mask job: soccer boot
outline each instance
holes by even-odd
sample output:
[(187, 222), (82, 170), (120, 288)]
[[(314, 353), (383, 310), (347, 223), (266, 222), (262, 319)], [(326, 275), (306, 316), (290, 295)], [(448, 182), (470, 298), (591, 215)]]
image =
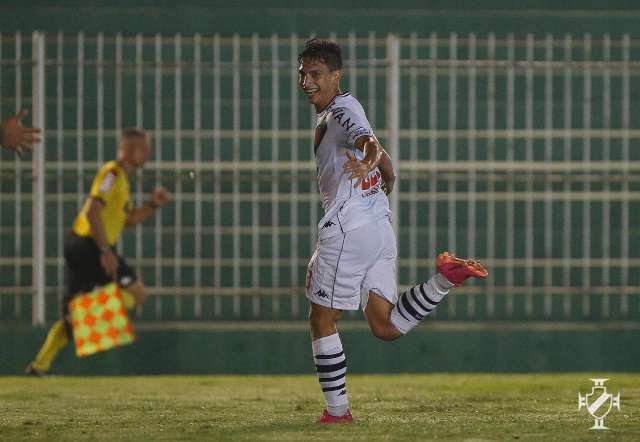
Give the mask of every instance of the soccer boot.
[(480, 278), (484, 278), (488, 275), (488, 271), (479, 262), (472, 259), (466, 259), (458, 258), (454, 255), (447, 252), (443, 252), (436, 258), (436, 265), (437, 271), (443, 275), (449, 281), (456, 286), (460, 286), (465, 280), (471, 277)]
[(353, 423), (353, 417), (349, 409), (343, 416), (333, 416), (325, 409), (323, 413), (317, 421), (318, 424), (348, 424)]
[(25, 373), (27, 376), (42, 377), (46, 377), (50, 374), (46, 371), (40, 370), (34, 367), (32, 363), (30, 363), (25, 369)]

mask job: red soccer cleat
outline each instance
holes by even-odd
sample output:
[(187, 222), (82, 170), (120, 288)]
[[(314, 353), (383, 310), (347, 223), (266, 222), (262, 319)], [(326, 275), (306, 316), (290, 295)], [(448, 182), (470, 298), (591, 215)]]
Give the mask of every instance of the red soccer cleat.
[(342, 416), (333, 416), (325, 409), (322, 415), (317, 421), (318, 424), (349, 424), (353, 423), (353, 417), (350, 410), (347, 410), (346, 414)]
[(458, 258), (448, 252), (444, 252), (437, 256), (436, 263), (437, 271), (447, 278), (447, 280), (456, 286), (460, 286), (467, 278), (471, 277), (480, 278), (484, 278), (488, 275), (488, 271), (478, 262), (472, 259), (464, 259)]

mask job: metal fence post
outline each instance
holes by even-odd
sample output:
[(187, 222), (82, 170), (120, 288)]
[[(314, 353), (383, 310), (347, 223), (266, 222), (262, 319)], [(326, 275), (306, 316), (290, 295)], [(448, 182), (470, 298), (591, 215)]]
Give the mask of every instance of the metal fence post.
[[(390, 34), (387, 37), (386, 49), (387, 53), (387, 95), (386, 100), (387, 104), (386, 123), (388, 136), (386, 142), (386, 146), (397, 173), (399, 168), (399, 117), (400, 73), (399, 69), (400, 53), (400, 43), (399, 39), (396, 35)], [(390, 200), (392, 213), (392, 224), (397, 237), (399, 230), (399, 189), (391, 194)], [(395, 184), (399, 187), (399, 179)]]
[[(45, 228), (45, 138), (43, 133), (41, 144), (34, 150), (33, 159), (33, 248), (33, 289), (32, 322), (33, 326), (42, 326), (45, 322), (45, 251), (46, 243)], [(44, 130), (45, 124), (45, 33), (34, 32), (32, 36), (32, 74), (33, 78), (32, 107), (33, 125)]]

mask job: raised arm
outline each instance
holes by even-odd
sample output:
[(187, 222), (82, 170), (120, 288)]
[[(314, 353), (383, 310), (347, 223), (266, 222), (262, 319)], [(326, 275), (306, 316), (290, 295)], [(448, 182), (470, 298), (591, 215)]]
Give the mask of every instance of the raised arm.
[(128, 226), (133, 226), (144, 221), (149, 216), (157, 209), (165, 205), (169, 199), (169, 195), (165, 188), (159, 187), (152, 191), (151, 200), (141, 207), (130, 210), (124, 223)]

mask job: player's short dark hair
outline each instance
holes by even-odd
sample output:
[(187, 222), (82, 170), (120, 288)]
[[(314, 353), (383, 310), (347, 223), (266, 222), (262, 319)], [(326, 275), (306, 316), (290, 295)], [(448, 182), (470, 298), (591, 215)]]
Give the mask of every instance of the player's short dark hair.
[(305, 58), (318, 60), (327, 65), (331, 71), (342, 70), (342, 59), (341, 50), (338, 44), (330, 40), (322, 39), (318, 37), (314, 37), (306, 42), (304, 50), (298, 54), (298, 64)]
[(143, 129), (132, 127), (127, 128), (123, 129), (122, 134), (122, 139), (130, 140), (136, 138), (146, 138), (147, 136), (146, 131)]

